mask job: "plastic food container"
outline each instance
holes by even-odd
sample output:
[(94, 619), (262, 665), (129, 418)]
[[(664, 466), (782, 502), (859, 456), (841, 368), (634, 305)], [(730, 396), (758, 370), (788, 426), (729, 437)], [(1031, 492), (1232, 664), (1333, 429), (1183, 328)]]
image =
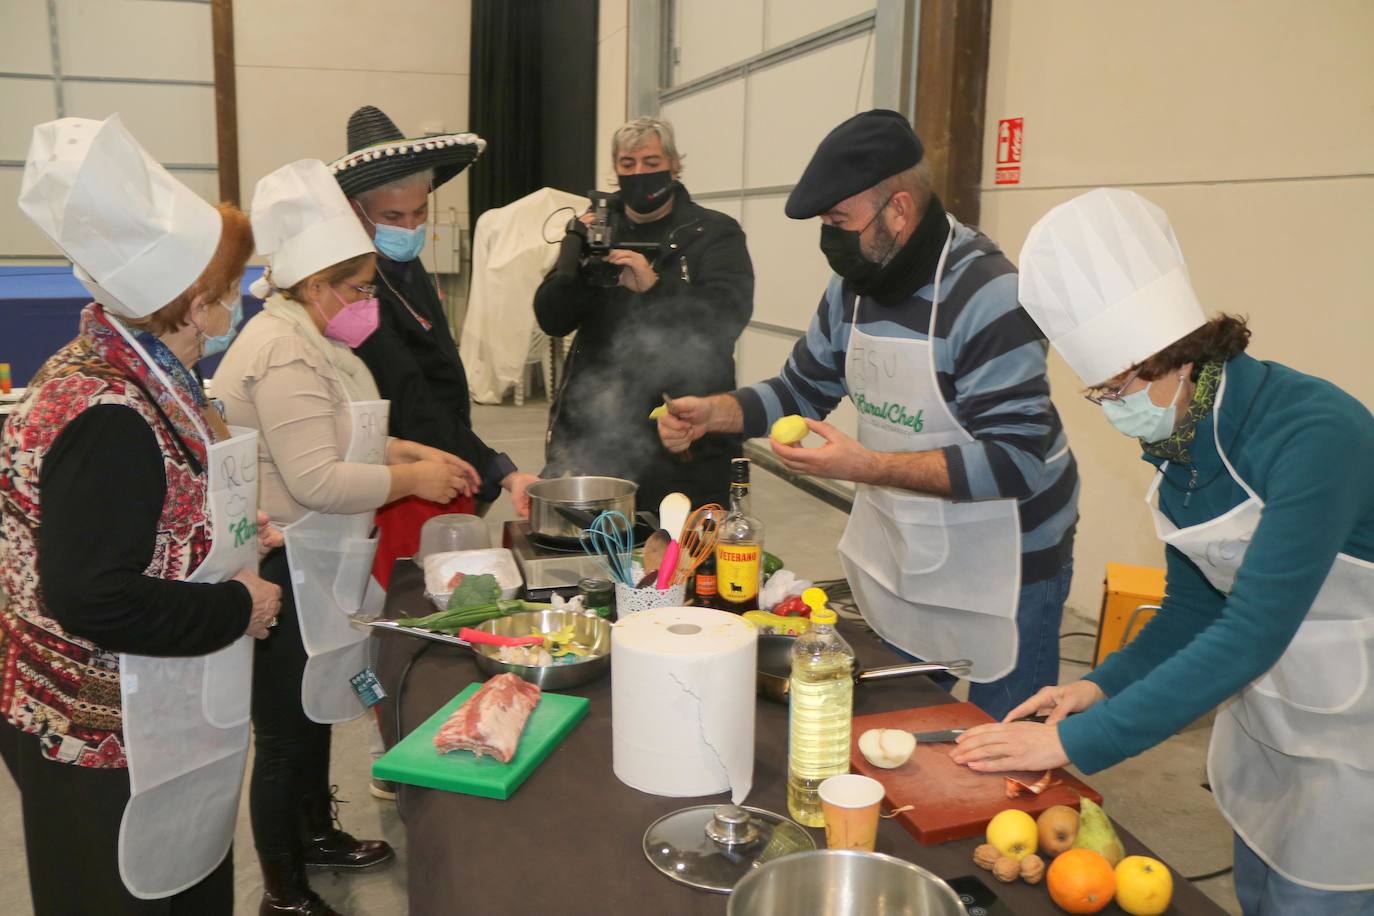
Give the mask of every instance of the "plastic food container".
[(414, 561), (423, 568), (425, 557), (441, 553), (491, 548), (492, 544), (485, 520), (473, 515), (455, 513), (436, 516), (426, 520), (421, 528), (420, 545)]
[(443, 552), (428, 555), (424, 561), (425, 593), (439, 610), (446, 609), (453, 589), (447, 585), (455, 573), (475, 574), (493, 574), (496, 578), (503, 598), (513, 598), (525, 584), (512, 554), (507, 548), (489, 548), (485, 549)]

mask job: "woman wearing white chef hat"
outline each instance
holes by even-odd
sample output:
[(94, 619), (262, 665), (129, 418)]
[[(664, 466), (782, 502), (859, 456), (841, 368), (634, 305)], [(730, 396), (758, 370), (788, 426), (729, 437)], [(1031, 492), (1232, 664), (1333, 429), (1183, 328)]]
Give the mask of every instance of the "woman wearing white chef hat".
[[(1193, 294), (1176, 239), (1162, 210), (1131, 191), (1099, 188), (1054, 209), (1032, 228), (1020, 257), (1020, 300), (1117, 429), (1141, 441), (1145, 459), (1159, 469), (1147, 496), (1167, 558), (1167, 592), (1160, 611), (1134, 640), (1077, 683), (1046, 688), (997, 723), (961, 735), (954, 759), (978, 770), (1043, 769), (1071, 762), (1089, 774), (1140, 753), (1218, 706), (1208, 760), (1210, 783), (1235, 834), (1235, 889), (1246, 914), (1374, 913), (1374, 860), (1360, 841), (1374, 821), (1374, 440), (1374, 418), (1360, 402), (1326, 381), (1244, 354), (1249, 335), (1243, 319), (1224, 315), (1207, 321)], [(1013, 721), (1037, 712), (1050, 714), (1046, 725)]]
[(275, 623), (281, 590), (257, 576), (258, 551), (273, 540), (256, 515), (256, 432), (227, 428), (191, 371), (198, 359), (227, 347), (237, 315), (240, 279), (253, 246), (248, 219), (232, 205), (211, 206), (166, 173), (113, 116), (103, 122), (72, 118), (40, 124), (33, 132), (19, 199), (20, 208), (65, 252), (96, 301), (83, 310), (79, 335), (43, 364), (4, 429), (0, 460), (0, 586), (10, 599), (0, 618), (1, 749), (21, 792), (31, 895), (36, 914), (230, 914), (233, 909), (232, 841), (248, 744), (251, 637), (263, 639)]
[(367, 630), (351, 625), (350, 614), (381, 611), (382, 592), (369, 577), (377, 542), (371, 535), (375, 509), (397, 499), (414, 496), (443, 503), (477, 488), (478, 476), (469, 464), (443, 451), (387, 436), (388, 401), (381, 400), (369, 370), (352, 351), (377, 328), (376, 252), (333, 176), (320, 161), (306, 159), (283, 166), (257, 183), (251, 207), (255, 239), (270, 263), (267, 278), (253, 290), (267, 300), (218, 369), (214, 382), (230, 420), (261, 431), (261, 506), (285, 532), (285, 546), (263, 558), (263, 577), (283, 587), (283, 626), (257, 648), (252, 712), (256, 743), (249, 807), (266, 890), (261, 913), (331, 913), (306, 882), (305, 866), (357, 870), (392, 860), (393, 849), (383, 841), (357, 840), (334, 824), (329, 776), (330, 725), (362, 715), (364, 708), (350, 680), (369, 671)]

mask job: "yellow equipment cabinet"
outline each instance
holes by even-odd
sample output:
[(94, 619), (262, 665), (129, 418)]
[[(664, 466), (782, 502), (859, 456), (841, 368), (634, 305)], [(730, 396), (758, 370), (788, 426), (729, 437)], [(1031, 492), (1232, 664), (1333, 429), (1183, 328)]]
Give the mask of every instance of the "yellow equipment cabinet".
[(1094, 666), (1100, 664), (1106, 656), (1134, 638), (1153, 615), (1165, 594), (1165, 573), (1163, 569), (1113, 563), (1107, 563), (1103, 599), (1093, 662)]

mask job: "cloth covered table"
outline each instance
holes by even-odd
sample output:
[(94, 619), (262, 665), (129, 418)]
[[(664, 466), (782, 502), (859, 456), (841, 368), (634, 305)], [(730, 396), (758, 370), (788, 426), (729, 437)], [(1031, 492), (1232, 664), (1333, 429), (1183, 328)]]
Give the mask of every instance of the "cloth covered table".
[[(457, 914), (488, 916), (648, 914), (655, 916), (723, 916), (728, 897), (691, 888), (662, 876), (645, 858), (641, 845), (644, 832), (656, 818), (691, 805), (729, 803), (728, 794), (696, 799), (652, 796), (623, 785), (612, 772), (610, 676), (566, 693), (590, 698), (590, 712), (508, 800), (496, 800), (402, 785), (397, 803), (405, 825), (410, 913), (414, 916)], [(377, 673), (388, 695), (379, 706), (384, 741), (391, 747), (398, 739), (398, 705), (403, 729), (413, 729), (481, 675), (465, 650), (395, 634), (378, 634)], [(923, 847), (893, 821), (882, 821), (876, 851), (907, 859), (946, 879), (976, 873), (1015, 914), (1061, 914), (1042, 885), (1000, 884), (970, 861), (979, 838)], [(744, 805), (786, 814), (787, 707), (758, 699), (754, 786)], [(870, 682), (855, 691), (855, 715), (948, 702), (950, 698), (925, 677)], [(384, 614), (390, 618), (430, 613), (419, 568), (403, 558), (395, 568)], [(867, 630), (842, 622), (841, 629), (864, 667), (900, 662)], [(1177, 875), (1188, 863), (1168, 863), (1176, 875), (1172, 914), (1219, 914), (1225, 912)], [(1136, 838), (1118, 827), (1128, 854), (1152, 854)], [(824, 848), (824, 831), (810, 830), (819, 848)], [(1113, 903), (1103, 913), (1122, 913)]]

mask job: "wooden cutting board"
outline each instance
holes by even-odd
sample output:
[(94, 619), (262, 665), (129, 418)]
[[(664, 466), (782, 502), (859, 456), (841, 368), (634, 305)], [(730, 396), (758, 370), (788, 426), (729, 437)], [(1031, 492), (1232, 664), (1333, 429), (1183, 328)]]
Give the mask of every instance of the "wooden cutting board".
[(919, 744), (910, 761), (895, 770), (871, 766), (858, 750), (858, 737), (871, 728), (896, 728), (918, 733), (967, 727), (994, 721), (973, 703), (946, 704), (861, 716), (853, 720), (851, 758), (853, 771), (873, 778), (884, 784), (887, 807), (915, 806), (896, 818), (921, 844), (934, 844), (981, 835), (993, 816), (1006, 808), (1018, 808), (1035, 815), (1053, 805), (1062, 804), (1077, 808), (1079, 794), (1100, 803), (1103, 796), (1062, 769), (1054, 771), (1052, 779), (1056, 781), (1039, 795), (1025, 795), (1010, 800), (1006, 795), (1005, 775), (1013, 775), (1034, 783), (1043, 773), (985, 774), (954, 763), (948, 758), (954, 747), (953, 743)]
[(503, 763), (489, 756), (477, 757), (464, 749), (441, 755), (432, 744), (435, 734), (461, 704), (480, 688), (481, 683), (472, 683), (373, 764), (372, 775), (379, 779), (497, 799), (507, 799), (567, 735), (576, 724), (588, 714), (589, 700), (582, 697), (544, 692), (527, 722), (514, 755), (509, 763)]

